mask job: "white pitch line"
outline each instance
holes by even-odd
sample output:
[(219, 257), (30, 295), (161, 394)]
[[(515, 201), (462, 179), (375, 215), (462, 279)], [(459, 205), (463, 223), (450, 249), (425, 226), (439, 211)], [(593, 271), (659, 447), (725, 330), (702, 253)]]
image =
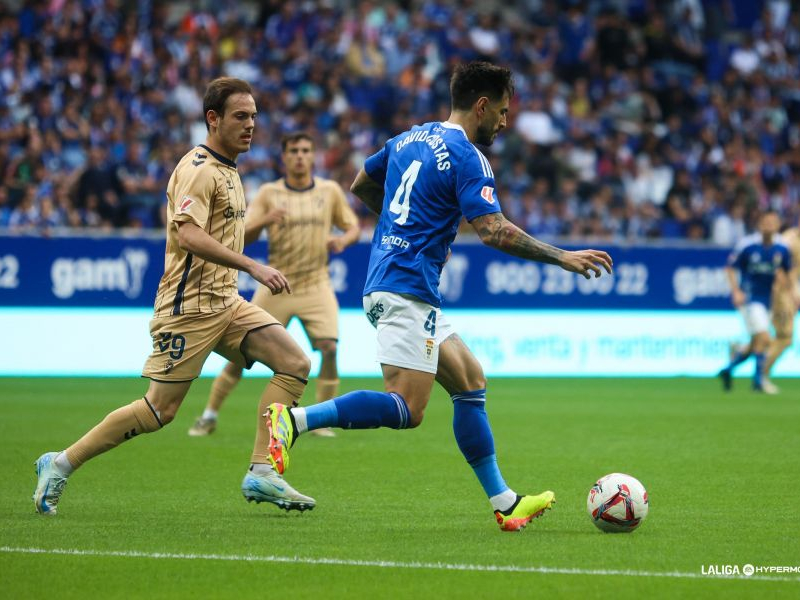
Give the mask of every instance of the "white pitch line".
[(747, 576), (741, 575), (704, 575), (700, 573), (671, 571), (667, 572), (624, 570), (590, 569), (504, 565), (492, 565), (428, 562), (411, 562), (304, 557), (296, 556), (207, 554), (75, 549), (0, 546), (0, 553), (60, 555), (74, 556), (193, 560), (282, 563), (406, 569), (424, 569), (435, 570), (546, 574), (673, 578), (682, 579), (734, 579), (800, 583), (800, 578), (760, 575)]

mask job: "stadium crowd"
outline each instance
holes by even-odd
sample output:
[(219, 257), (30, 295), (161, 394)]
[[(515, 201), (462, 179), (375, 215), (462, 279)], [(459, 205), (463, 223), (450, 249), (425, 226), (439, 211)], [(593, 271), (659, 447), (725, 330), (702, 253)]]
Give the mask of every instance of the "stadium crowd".
[[(279, 176), (281, 133), (302, 128), (312, 132), (320, 149), (315, 173), (338, 180), (347, 190), (363, 160), (388, 138), (413, 123), (446, 118), (449, 107), (449, 76), (454, 63), (479, 58), (511, 66), (517, 85), (508, 131), (488, 150), (505, 213), (528, 232), (539, 237), (599, 238), (621, 242), (659, 238), (702, 240), (729, 246), (753, 227), (761, 210), (776, 208), (788, 223), (797, 223), (800, 188), (800, 11), (787, 0), (647, 0), (487, 2), (431, 0), (390, 3), (324, 0), (297, 2), (130, 2), (118, 0), (26, 0), (15, 10), (0, 7), (0, 227), (19, 232), (78, 228), (162, 227), (164, 190), (173, 165), (189, 146), (205, 139), (201, 97), (209, 80), (220, 75), (238, 76), (253, 83), (260, 112), (251, 151), (239, 157), (239, 170), (248, 191)], [(374, 223), (368, 211), (353, 200), (366, 229)]]

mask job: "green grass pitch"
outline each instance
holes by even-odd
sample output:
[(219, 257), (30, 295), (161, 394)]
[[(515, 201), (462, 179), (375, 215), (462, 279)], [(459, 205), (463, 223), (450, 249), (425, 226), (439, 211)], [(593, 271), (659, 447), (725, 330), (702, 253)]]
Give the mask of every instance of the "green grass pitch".
[[(146, 382), (134, 379), (0, 379), (0, 598), (330, 598), (517, 598), (552, 597), (749, 598), (800, 597), (800, 573), (733, 579), (703, 577), (701, 568), (710, 565), (800, 566), (800, 530), (797, 487), (800, 463), (800, 380), (779, 380), (783, 393), (772, 397), (750, 393), (746, 380), (738, 380), (733, 394), (723, 394), (712, 379), (496, 379), (490, 382), (488, 407), (504, 477), (517, 492), (556, 491), (556, 507), (519, 534), (500, 533), (479, 484), (459, 454), (451, 433), (451, 401), (438, 387), (434, 392), (422, 427), (413, 431), (348, 431), (331, 440), (304, 436), (293, 450), (287, 480), (319, 502), (314, 512), (287, 514), (272, 506), (245, 503), (238, 490), (252, 447), (255, 405), (265, 379), (245, 379), (223, 409), (218, 432), (208, 438), (189, 438), (185, 433), (205, 403), (211, 380), (197, 380), (174, 423), (158, 434), (141, 436), (88, 464), (70, 479), (55, 519), (36, 516), (30, 497), (34, 487), (33, 461), (44, 451), (62, 449), (112, 409), (142, 396)], [(616, 470), (638, 477), (649, 491), (651, 513), (639, 530), (629, 535), (602, 534), (586, 516), (586, 496), (594, 479)], [(343, 380), (341, 390), (381, 387), (378, 380)]]

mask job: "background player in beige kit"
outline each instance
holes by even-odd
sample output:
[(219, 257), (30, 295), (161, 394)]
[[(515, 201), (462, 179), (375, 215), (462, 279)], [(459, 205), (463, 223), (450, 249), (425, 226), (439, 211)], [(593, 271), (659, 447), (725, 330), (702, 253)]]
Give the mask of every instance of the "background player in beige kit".
[[(266, 287), (260, 285), (251, 302), (267, 311), (286, 327), (293, 316), (300, 320), (313, 348), (321, 352), (321, 365), (316, 387), (316, 401), (320, 402), (335, 397), (339, 386), (336, 359), (338, 335), (338, 305), (328, 273), (329, 252), (338, 253), (357, 241), (360, 232), (357, 218), (349, 206), (344, 193), (336, 182), (313, 176), (314, 144), (310, 135), (304, 132), (294, 132), (284, 136), (281, 143), (285, 177), (262, 186), (248, 208), (245, 223), (245, 245), (254, 241), (266, 226), (269, 236), (269, 263), (283, 273), (292, 286), (292, 295), (272, 295)], [(219, 408), (242, 377), (242, 366), (230, 361), (213, 382), (208, 402), (203, 414), (188, 431), (190, 436), (210, 435), (215, 430)], [(326, 427), (313, 432), (318, 435), (333, 436), (334, 432)], [(332, 226), (342, 231), (342, 235), (332, 235)]]
[[(781, 232), (781, 238), (790, 251), (792, 267), (789, 273), (789, 288), (780, 288), (776, 286), (773, 292), (772, 307), (772, 322), (775, 332), (775, 336), (770, 343), (764, 370), (768, 377), (775, 363), (786, 349), (791, 345), (794, 334), (794, 323), (800, 304), (800, 227), (796, 226)], [(777, 387), (767, 378), (770, 387), (777, 392)]]
[(138, 435), (156, 431), (171, 422), (207, 357), (213, 350), (241, 366), (250, 367), (256, 360), (265, 364), (275, 372), (262, 397), (258, 411), (256, 438), (250, 466), (242, 483), (242, 492), (248, 501), (271, 502), (285, 509), (312, 509), (316, 501), (295, 491), (267, 462), (269, 436), (263, 415), (270, 402), (292, 404), (303, 394), (311, 362), (275, 318), (237, 295), (238, 270), (245, 271), (275, 294), (292, 291), (285, 277), (275, 268), (260, 264), (242, 254), (245, 239), (245, 198), (235, 161), (238, 155), (249, 150), (255, 123), (256, 107), (249, 84), (239, 79), (222, 78), (211, 81), (204, 97), (204, 111), (208, 133), (205, 144), (195, 147), (180, 160), (167, 187), (167, 235), (164, 273), (157, 292), (154, 317), (149, 324), (154, 347), (142, 374), (151, 380), (145, 396), (108, 414), (100, 423), (64, 451), (44, 453), (36, 462), (38, 482), (33, 498), (37, 512), (53, 516), (70, 473), (90, 459)]

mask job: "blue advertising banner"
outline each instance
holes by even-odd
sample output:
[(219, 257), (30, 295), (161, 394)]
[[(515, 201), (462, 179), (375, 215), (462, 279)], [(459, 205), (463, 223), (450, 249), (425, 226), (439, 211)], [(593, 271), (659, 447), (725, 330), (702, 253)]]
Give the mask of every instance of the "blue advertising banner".
[[(715, 248), (604, 247), (614, 258), (615, 275), (588, 280), (554, 266), (522, 261), (476, 243), (456, 243), (443, 273), (440, 287), (446, 308), (539, 309), (617, 309), (650, 310), (670, 309), (723, 310), (730, 309), (728, 286), (724, 271), (727, 250)], [(52, 237), (0, 236), (0, 306), (35, 307), (151, 307), (163, 269), (164, 239), (154, 238), (118, 237)], [(360, 307), (369, 251), (369, 243), (360, 243), (331, 258), (329, 270), (342, 307)], [(248, 255), (261, 260), (267, 256), (266, 242), (260, 241), (245, 249)], [(240, 274), (240, 294), (249, 299), (256, 283), (245, 274)]]

